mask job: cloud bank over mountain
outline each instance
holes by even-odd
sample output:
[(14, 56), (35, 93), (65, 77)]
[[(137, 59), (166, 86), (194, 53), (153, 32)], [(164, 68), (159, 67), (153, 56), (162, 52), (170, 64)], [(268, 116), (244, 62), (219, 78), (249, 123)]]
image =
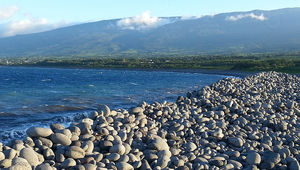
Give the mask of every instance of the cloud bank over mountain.
[[(18, 35), (23, 34), (35, 33), (42, 32), (66, 26), (74, 25), (68, 22), (62, 21), (58, 23), (54, 23), (43, 17), (33, 17), (29, 14), (24, 14), (24, 11), (22, 11), (16, 6), (8, 6), (10, 7), (0, 8), (0, 37), (6, 37)], [(152, 29), (181, 20), (182, 21), (187, 20), (191, 20), (200, 19), (204, 17), (213, 17), (216, 15), (202, 15), (192, 16), (170, 17), (159, 17), (151, 15), (151, 11), (146, 11), (139, 15), (132, 17), (124, 18), (119, 20), (114, 24), (119, 28), (125, 30), (135, 30), (140, 31)], [(248, 18), (263, 21), (268, 20), (263, 13), (258, 14), (252, 13), (247, 13), (228, 16), (224, 19), (227, 21), (231, 21), (234, 22), (240, 20)]]
[(159, 26), (170, 23), (170, 22), (168, 19), (156, 17), (157, 16), (151, 16), (151, 11), (146, 11), (139, 15), (134, 17), (126, 18), (122, 19), (117, 22), (117, 26), (121, 27), (123, 29), (137, 30), (141, 30), (158, 27)]
[(257, 15), (253, 13), (247, 13), (249, 14), (244, 14), (234, 15), (226, 17), (226, 20), (232, 21), (236, 21), (246, 18), (250, 18), (261, 21), (267, 20), (267, 19), (264, 15), (264, 14)]
[(19, 8), (15, 6), (9, 6), (11, 7), (0, 8), (0, 21), (10, 18), (16, 14), (18, 12)]
[[(20, 34), (24, 34), (41, 32), (45, 31), (50, 30), (64, 26), (71, 25), (71, 24), (66, 22), (52, 23), (47, 19), (45, 18), (37, 18), (33, 17), (29, 14), (23, 15), (25, 14), (20, 13), (20, 9), (18, 7), (14, 6), (8, 6), (10, 7), (0, 8), (0, 37), (5, 37), (12, 36)], [(19, 15), (24, 16), (20, 20), (18, 16)]]

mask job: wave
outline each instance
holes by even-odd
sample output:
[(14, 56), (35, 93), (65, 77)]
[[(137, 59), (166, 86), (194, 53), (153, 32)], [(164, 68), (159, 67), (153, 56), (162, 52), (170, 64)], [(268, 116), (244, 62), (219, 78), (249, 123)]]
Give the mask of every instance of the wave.
[(18, 126), (4, 128), (0, 129), (0, 142), (5, 143), (5, 144), (14, 139), (23, 139), (26, 135), (26, 130), (31, 127), (33, 126), (46, 127), (50, 127), (51, 124), (58, 123), (62, 124), (67, 127), (73, 122), (77, 122), (82, 119), (88, 116), (88, 114), (93, 110), (85, 110), (87, 111), (73, 112), (62, 113), (50, 114), (43, 114), (33, 115), (23, 116), (25, 115), (15, 117), (14, 116), (15, 120), (8, 120), (2, 119), (1, 123), (5, 124), (5, 121), (15, 121)]

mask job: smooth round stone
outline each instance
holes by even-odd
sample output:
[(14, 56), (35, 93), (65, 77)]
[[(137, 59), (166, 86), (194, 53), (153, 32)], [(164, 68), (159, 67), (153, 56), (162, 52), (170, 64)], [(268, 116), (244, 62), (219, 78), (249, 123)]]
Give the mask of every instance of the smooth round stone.
[(130, 111), (134, 114), (144, 113), (142, 112), (145, 110), (141, 107), (136, 107), (134, 108)]
[(128, 162), (129, 160), (129, 156), (125, 155), (123, 155), (120, 157), (121, 158), (117, 160), (120, 162)]
[(103, 158), (103, 154), (99, 153), (100, 154), (96, 154), (94, 157), (94, 159), (96, 162), (100, 162)]
[(242, 147), (244, 144), (242, 139), (237, 137), (230, 137), (229, 139), (228, 137), (228, 142), (232, 145), (236, 147)]
[(48, 148), (47, 148), (43, 151), (43, 155), (46, 160), (53, 160), (55, 157), (55, 155), (52, 149)]
[(122, 144), (116, 144), (118, 145), (113, 145), (109, 150), (110, 153), (117, 153), (121, 155), (123, 155), (125, 153), (126, 149)]
[(1, 160), (0, 163), (0, 168), (7, 168), (11, 166), (12, 162), (12, 160), (8, 159), (3, 159), (5, 160)]
[(52, 133), (53, 135), (53, 131), (49, 128), (33, 127), (32, 127), (28, 129), (27, 130), (26, 132), (29, 137), (47, 137), (51, 135)]
[(118, 135), (121, 139), (123, 142), (127, 139), (127, 133), (124, 131), (120, 131), (118, 134)]
[[(94, 143), (91, 141), (86, 141), (84, 144), (87, 148), (85, 152), (88, 153), (92, 153), (94, 149)], [(82, 145), (82, 147), (83, 147), (83, 146)]]
[(39, 163), (39, 157), (38, 157), (36, 152), (33, 149), (29, 148), (23, 148), (20, 152), (20, 157), (26, 159), (31, 166), (37, 166)]
[(193, 161), (196, 163), (204, 164), (208, 164), (208, 160), (202, 157), (198, 157)]
[(276, 165), (272, 162), (265, 162), (265, 161), (261, 163), (260, 166), (261, 169), (273, 169), (275, 166)]
[(93, 111), (95, 112), (91, 112), (88, 117), (91, 119), (95, 120), (99, 114), (97, 111)]
[(159, 151), (164, 150), (169, 150), (169, 147), (166, 141), (160, 137), (158, 135), (152, 142), (149, 147), (153, 149), (155, 149)]
[(10, 150), (5, 150), (4, 153), (6, 158), (8, 159), (12, 159), (16, 156), (17, 152), (17, 151), (13, 149), (8, 149)]
[(31, 166), (26, 159), (18, 157), (19, 158), (14, 158), (12, 161), (12, 166), (9, 168), (12, 170), (30, 170), (32, 169)]
[(197, 149), (197, 145), (192, 142), (189, 142), (185, 144), (185, 148), (188, 149), (186, 150), (191, 152)]
[(94, 121), (92, 119), (88, 118), (84, 118), (81, 122), (82, 122), (85, 123), (83, 122), (90, 124), (88, 125), (92, 126)]
[(107, 159), (111, 161), (115, 161), (119, 160), (120, 156), (118, 153), (112, 153), (107, 156), (106, 157)]
[(252, 152), (248, 154), (246, 158), (246, 162), (250, 165), (260, 164), (261, 160), (261, 158), (260, 154), (253, 152)]
[(52, 135), (51, 134), (51, 139), (53, 143), (60, 144), (67, 146), (68, 146), (72, 143), (69, 137), (61, 133), (56, 133)]
[(50, 148), (53, 146), (53, 142), (49, 139), (41, 137), (39, 139), (42, 143), (43, 146), (46, 146)]
[(268, 163), (272, 163), (276, 164), (280, 162), (281, 158), (280, 159), (280, 154), (274, 152), (268, 151), (267, 150), (264, 154), (264, 162)]
[(51, 124), (50, 127), (52, 130), (52, 131), (61, 130), (65, 129), (64, 125), (60, 124)]
[(212, 135), (218, 139), (222, 139), (224, 136), (222, 129), (219, 128), (215, 130)]
[(63, 168), (69, 168), (75, 166), (76, 166), (76, 161), (74, 159), (70, 158), (66, 159), (61, 165)]
[(209, 162), (210, 164), (215, 166), (220, 167), (224, 165), (224, 162), (222, 160), (218, 160), (214, 159)]
[(104, 150), (107, 150), (114, 145), (113, 144), (111, 141), (107, 140), (103, 141), (101, 141), (100, 144), (100, 148)]
[(97, 166), (92, 164), (85, 164), (84, 166), (85, 170), (96, 170), (97, 168)]
[(84, 158), (85, 156), (85, 151), (81, 148), (77, 146), (72, 146), (69, 148), (70, 149), (66, 151), (66, 156), (71, 157), (69, 158), (77, 159)]
[(108, 132), (107, 128), (101, 128), (99, 131), (101, 135), (105, 136), (109, 135), (109, 130)]
[(289, 149), (285, 148), (283, 148), (279, 150), (279, 154), (281, 155), (285, 154), (286, 156), (290, 156), (291, 153)]
[(134, 170), (134, 167), (129, 164), (125, 162), (119, 162), (117, 163), (116, 164), (117, 170)]
[(170, 150), (173, 156), (174, 155), (179, 155), (181, 151), (180, 149), (175, 148), (171, 148)]
[(98, 110), (99, 113), (103, 112), (104, 116), (107, 117), (109, 116), (111, 111), (110, 112), (110, 108), (106, 105), (99, 105)]
[(147, 170), (151, 169), (151, 167), (146, 159), (143, 159), (142, 162), (142, 164), (140, 168), (142, 170)]
[(239, 162), (234, 160), (230, 160), (227, 162), (235, 166), (233, 167), (236, 169), (242, 169), (243, 167), (243, 165)]
[(298, 161), (296, 160), (291, 162), (290, 162), (288, 166), (289, 169), (292, 170), (300, 170), (300, 166)]
[(80, 128), (80, 133), (81, 135), (92, 134), (91, 125), (90, 124), (85, 122), (82, 122), (78, 124), (79, 130)]
[(230, 170), (234, 169), (234, 165), (232, 164), (229, 164), (225, 165), (224, 169), (226, 170)]
[(125, 153), (123, 154), (127, 154), (130, 153), (131, 149), (131, 146), (129, 144), (125, 143), (123, 143), (123, 144), (125, 148)]
[(0, 152), (0, 161), (6, 158), (5, 157), (5, 156), (3, 152)]
[(15, 143), (13, 147), (13, 149), (16, 149), (14, 150), (19, 151), (24, 148), (24, 144), (23, 141), (19, 141)]
[(157, 166), (162, 167), (160, 168), (164, 168), (167, 167), (169, 162), (170, 162), (170, 157), (168, 156), (162, 156), (161, 158), (160, 156), (157, 162)]
[(45, 164), (41, 164), (37, 166), (35, 170), (53, 170), (53, 169), (50, 165), (49, 163), (43, 163)]
[(56, 130), (55, 133), (61, 133), (65, 135), (69, 138), (73, 137), (72, 136), (72, 132), (68, 129), (65, 129), (61, 130)]

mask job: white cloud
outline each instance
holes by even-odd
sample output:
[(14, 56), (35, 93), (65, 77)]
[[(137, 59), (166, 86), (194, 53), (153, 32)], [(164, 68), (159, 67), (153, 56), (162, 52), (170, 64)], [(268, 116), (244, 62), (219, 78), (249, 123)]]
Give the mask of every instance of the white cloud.
[(209, 15), (202, 15), (192, 16), (186, 15), (181, 17), (180, 19), (183, 20), (188, 20), (199, 19), (205, 17), (214, 17), (215, 15), (216, 14), (211, 14)]
[(226, 17), (226, 20), (232, 21), (236, 21), (246, 18), (250, 18), (255, 19), (261, 21), (267, 20), (267, 19), (264, 15), (264, 14), (257, 15), (253, 13), (250, 13), (246, 14), (241, 14), (234, 16), (230, 16)]
[(183, 17), (182, 15), (180, 19), (183, 20), (189, 20), (198, 19), (204, 17), (204, 15), (194, 16), (184, 15)]
[[(26, 13), (24, 14), (20, 14), (19, 12), (19, 8), (15, 6), (12, 6), (4, 8), (0, 8), (0, 38), (3, 37), (13, 36), (19, 34), (24, 34), (41, 32), (65, 26), (69, 26), (75, 23), (68, 23), (63, 21), (54, 23), (45, 18), (40, 18), (32, 17), (31, 14)], [(21, 15), (23, 18), (19, 19)]]
[(17, 12), (19, 9), (19, 8), (15, 6), (10, 6), (12, 7), (0, 8), (0, 21), (13, 17)]
[(47, 19), (43, 18), (26, 18), (22, 20), (11, 21), (4, 24), (0, 24), (0, 27), (2, 27), (2, 29), (0, 29), (0, 37), (4, 37), (13, 36), (19, 34), (25, 34), (41, 32), (50, 30), (64, 26), (70, 25), (72, 24), (64, 22), (56, 23), (50, 23)]
[(50, 25), (47, 19), (43, 18), (41, 19), (25, 19), (18, 21), (13, 21), (7, 24), (7, 29), (4, 33), (4, 36), (12, 36), (18, 34), (22, 34), (38, 32), (42, 31), (48, 28)]
[(140, 30), (152, 28), (169, 23), (170, 22), (166, 19), (160, 18), (155, 16), (151, 16), (151, 12), (149, 11), (145, 11), (147, 12), (143, 12), (141, 15), (133, 17), (127, 18), (122, 19), (117, 22), (117, 25), (123, 29)]

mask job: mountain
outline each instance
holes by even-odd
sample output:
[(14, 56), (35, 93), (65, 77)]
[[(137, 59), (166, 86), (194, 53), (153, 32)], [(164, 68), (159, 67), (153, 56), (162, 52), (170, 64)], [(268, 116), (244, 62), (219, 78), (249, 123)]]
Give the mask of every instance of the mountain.
[(45, 32), (2, 38), (0, 38), (0, 57), (41, 56), (107, 56), (125, 54), (142, 54), (151, 55), (167, 53), (174, 54), (213, 54), (236, 53), (269, 52), (277, 52), (300, 51), (300, 8), (284, 8), (286, 9), (273, 10), (269, 11), (257, 10), (246, 12), (238, 12), (218, 14), (213, 16), (206, 16), (190, 18), (178, 17), (155, 18), (157, 23), (150, 25), (146, 23), (135, 23), (133, 19), (131, 20), (120, 19), (100, 21), (61, 28)]

